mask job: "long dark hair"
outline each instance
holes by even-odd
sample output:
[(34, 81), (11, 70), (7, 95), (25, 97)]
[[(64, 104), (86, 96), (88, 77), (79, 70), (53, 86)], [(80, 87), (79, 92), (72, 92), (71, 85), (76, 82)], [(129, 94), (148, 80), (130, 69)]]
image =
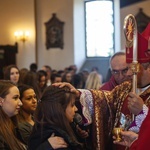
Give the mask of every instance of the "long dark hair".
[(37, 78), (37, 74), (31, 71), (30, 71), (26, 72), (26, 73), (23, 80), (22, 79), (22, 84), (26, 84), (33, 87), (34, 90), (36, 94), (38, 101), (41, 97), (41, 93), (40, 90), (38, 86)]
[[(17, 125), (17, 121), (16, 116), (11, 117), (11, 118), (7, 116), (7, 115), (2, 109), (2, 107), (0, 107), (0, 133), (3, 137), (6, 142), (11, 149), (12, 150), (24, 150), (23, 145), (21, 143), (16, 137), (14, 133), (15, 132), (15, 128)], [(15, 85), (10, 81), (0, 80), (0, 96), (1, 98), (5, 98), (9, 93), (10, 88), (14, 87)]]
[(10, 65), (6, 67), (5, 66), (3, 73), (4, 71), (4, 79), (6, 80), (10, 80), (10, 72), (12, 68), (16, 68), (18, 71), (20, 75), (19, 68), (15, 65)]
[[(17, 86), (19, 90), (20, 94), (20, 100), (22, 101), (24, 94), (25, 91), (31, 89), (34, 91), (33, 87), (25, 84), (21, 84)], [(21, 108), (17, 116), (19, 122), (26, 122), (25, 115), (24, 117), (23, 112), (22, 108)]]
[(71, 93), (70, 93), (69, 89), (65, 87), (63, 88), (56, 87), (51, 85), (52, 86), (47, 87), (44, 92), (40, 102), (39, 103), (35, 112), (35, 117), (34, 115), (35, 123), (35, 129), (37, 126), (41, 126), (42, 129), (45, 125), (53, 125), (67, 132), (68, 134), (74, 142), (77, 142), (72, 129), (68, 120), (65, 114), (65, 109), (66, 111), (67, 106), (74, 97), (75, 99), (75, 95)]

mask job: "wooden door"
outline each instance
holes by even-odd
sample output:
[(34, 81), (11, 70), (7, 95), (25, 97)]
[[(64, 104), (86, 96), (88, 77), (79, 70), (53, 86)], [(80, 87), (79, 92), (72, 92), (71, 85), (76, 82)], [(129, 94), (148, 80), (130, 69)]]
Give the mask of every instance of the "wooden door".
[(16, 42), (15, 45), (0, 45), (0, 79), (3, 79), (3, 71), (4, 67), (9, 66), (7, 65), (15, 64), (16, 66), (16, 54), (18, 50), (18, 46)]

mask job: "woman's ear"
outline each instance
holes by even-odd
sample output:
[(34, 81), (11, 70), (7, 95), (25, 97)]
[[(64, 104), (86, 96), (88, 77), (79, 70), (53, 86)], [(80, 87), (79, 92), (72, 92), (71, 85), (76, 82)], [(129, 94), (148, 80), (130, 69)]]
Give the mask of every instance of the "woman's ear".
[(2, 106), (4, 101), (4, 100), (1, 96), (0, 98), (0, 106)]

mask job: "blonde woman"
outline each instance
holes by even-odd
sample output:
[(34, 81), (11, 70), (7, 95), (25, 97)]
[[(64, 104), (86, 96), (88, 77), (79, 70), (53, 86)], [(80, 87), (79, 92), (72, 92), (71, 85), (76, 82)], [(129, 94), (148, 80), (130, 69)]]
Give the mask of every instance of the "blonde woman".
[(96, 71), (92, 71), (89, 75), (86, 81), (85, 88), (86, 89), (100, 89), (100, 88), (102, 84), (102, 82), (99, 75)]

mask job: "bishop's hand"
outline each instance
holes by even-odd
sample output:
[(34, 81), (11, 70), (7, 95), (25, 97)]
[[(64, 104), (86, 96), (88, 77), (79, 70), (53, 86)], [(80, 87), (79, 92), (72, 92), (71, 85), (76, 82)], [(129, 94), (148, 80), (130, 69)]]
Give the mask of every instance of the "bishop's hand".
[(77, 98), (78, 97), (80, 96), (80, 92), (72, 85), (70, 83), (64, 82), (58, 82), (51, 85), (56, 86), (60, 88), (65, 87), (65, 86), (69, 88), (71, 92), (76, 94)]
[(132, 114), (133, 112), (134, 115), (138, 115), (142, 110), (144, 102), (143, 102), (142, 98), (141, 98), (136, 94), (132, 92), (130, 92), (128, 98), (128, 108)]
[(130, 146), (134, 140), (135, 141), (138, 137), (139, 136), (135, 133), (131, 131), (123, 131), (121, 132), (122, 140), (120, 141), (116, 141), (116, 137), (114, 136), (113, 135), (114, 142), (112, 143), (121, 145), (125, 146), (130, 147)]

